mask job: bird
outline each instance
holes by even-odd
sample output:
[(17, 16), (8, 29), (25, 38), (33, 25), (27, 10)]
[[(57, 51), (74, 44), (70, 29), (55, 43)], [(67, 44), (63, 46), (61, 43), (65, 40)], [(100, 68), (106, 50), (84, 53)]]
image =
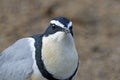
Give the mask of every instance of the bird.
[(34, 34), (31, 36), (26, 37), (18, 40), (10, 46), (4, 50), (0, 53), (0, 80), (75, 80), (76, 75), (77, 75), (79, 64), (79, 58), (78, 53), (76, 48), (74, 39), (73, 34), (72, 28), (73, 26), (72, 21), (65, 17), (59, 16), (50, 20), (50, 22), (48, 28), (41, 34)]

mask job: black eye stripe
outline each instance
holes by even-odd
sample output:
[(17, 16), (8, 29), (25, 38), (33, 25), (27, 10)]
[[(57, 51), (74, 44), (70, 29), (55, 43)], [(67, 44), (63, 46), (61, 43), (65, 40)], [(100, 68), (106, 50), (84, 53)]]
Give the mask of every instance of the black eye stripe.
[(49, 24), (53, 27), (51, 28), (57, 29), (57, 31), (61, 30), (62, 28), (59, 26), (55, 24)]
[(54, 26), (58, 28), (62, 28), (61, 27), (55, 24), (51, 24), (49, 25)]

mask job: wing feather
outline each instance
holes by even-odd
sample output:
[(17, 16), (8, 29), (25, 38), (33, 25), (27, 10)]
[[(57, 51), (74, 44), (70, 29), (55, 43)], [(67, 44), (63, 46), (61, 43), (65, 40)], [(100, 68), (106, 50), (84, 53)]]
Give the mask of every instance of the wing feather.
[(34, 42), (33, 38), (27, 37), (29, 38), (24, 38), (19, 40), (16, 42), (11, 46), (6, 49), (1, 53), (0, 54), (0, 80), (29, 80), (30, 77), (32, 73), (32, 66), (33, 62), (32, 55), (33, 50), (32, 47), (34, 46)]

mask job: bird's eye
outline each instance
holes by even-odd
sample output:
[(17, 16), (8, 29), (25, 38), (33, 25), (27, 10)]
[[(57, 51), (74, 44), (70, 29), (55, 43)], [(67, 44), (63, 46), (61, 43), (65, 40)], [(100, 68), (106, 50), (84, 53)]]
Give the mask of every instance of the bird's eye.
[(57, 26), (56, 28), (56, 25), (52, 25), (52, 30), (56, 30)]

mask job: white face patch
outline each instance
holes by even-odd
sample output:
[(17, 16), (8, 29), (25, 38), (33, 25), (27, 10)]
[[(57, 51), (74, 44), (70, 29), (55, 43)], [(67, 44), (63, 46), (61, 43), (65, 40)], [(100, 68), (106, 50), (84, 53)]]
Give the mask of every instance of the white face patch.
[[(64, 36), (68, 36), (63, 32), (59, 31), (60, 32), (57, 32), (51, 35), (47, 36), (47, 40), (56, 42), (59, 41), (60, 41), (64, 38), (66, 37)], [(71, 37), (71, 35), (69, 33), (68, 35)]]

